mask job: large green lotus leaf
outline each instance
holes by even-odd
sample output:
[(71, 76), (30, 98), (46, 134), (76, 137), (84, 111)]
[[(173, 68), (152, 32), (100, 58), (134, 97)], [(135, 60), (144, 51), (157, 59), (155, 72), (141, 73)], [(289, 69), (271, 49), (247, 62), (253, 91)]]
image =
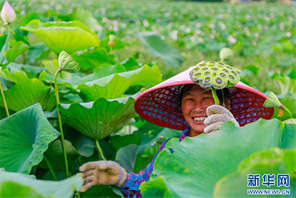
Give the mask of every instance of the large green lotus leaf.
[(25, 26), (20, 27), (21, 30), (25, 30), (31, 32), (35, 34), (52, 50), (57, 54), (60, 54), (63, 50), (70, 54), (79, 50), (88, 49), (92, 47), (97, 47), (99, 44), (99, 39), (97, 35), (93, 32), (86, 26), (78, 21), (66, 22), (47, 22), (43, 23), (38, 20), (33, 20)]
[(75, 9), (71, 14), (67, 15), (59, 15), (59, 19), (60, 18), (65, 21), (70, 21), (77, 20), (84, 24), (85, 25), (89, 27), (94, 31), (100, 33), (101, 33), (102, 29), (102, 28), (101, 24), (100, 26), (97, 20), (93, 17), (91, 12), (85, 9)]
[(121, 148), (117, 151), (115, 161), (119, 163), (125, 170), (129, 172), (133, 172), (135, 160), (136, 160), (136, 156), (138, 147), (139, 146), (135, 144), (131, 144), (127, 146)]
[(129, 87), (134, 85), (149, 86), (153, 86), (161, 81), (162, 76), (157, 66), (151, 67), (145, 65), (138, 69), (121, 73), (110, 75), (102, 78), (78, 85), (77, 89), (79, 89), (82, 96), (84, 95), (87, 99), (87, 101), (92, 101), (96, 99), (101, 97), (105, 97), (109, 99), (116, 98), (120, 97)]
[[(4, 107), (0, 107), (0, 120), (7, 117), (6, 111)], [(11, 115), (16, 112), (9, 110), (9, 114)]]
[[(216, 185), (214, 190), (213, 197), (221, 198), (236, 197), (249, 197), (248, 193), (247, 193), (249, 189), (278, 189), (282, 190), (285, 189), (289, 189), (291, 197), (295, 197), (296, 189), (295, 170), (296, 172), (296, 149), (292, 149), (284, 150), (278, 148), (274, 148), (269, 150), (253, 154), (248, 158), (241, 162), (237, 171), (233, 173), (222, 178)], [(283, 186), (278, 187), (277, 174), (289, 174), (290, 176), (289, 187)], [(259, 174), (260, 176), (259, 187), (248, 187), (248, 174)], [(268, 186), (263, 184), (263, 180), (262, 176), (265, 174), (275, 175), (274, 180), (274, 185)]]
[(271, 120), (265, 120), (261, 119), (257, 121), (239, 128), (235, 126), (232, 122), (225, 122), (218, 133), (207, 135), (203, 134), (193, 138), (186, 137), (181, 143), (178, 139), (171, 139), (167, 144), (165, 148), (156, 159), (153, 173), (149, 181), (143, 183), (140, 187), (143, 196), (149, 195), (149, 184), (156, 182), (157, 175), (162, 175), (168, 190), (158, 189), (168, 197), (212, 197), (215, 184), (225, 176), (235, 171), (241, 162), (255, 152), (263, 151), (274, 147), (285, 148), (295, 148), (296, 130), (296, 125), (292, 124), (285, 124), (275, 119)]
[[(125, 72), (127, 70), (120, 64), (117, 64), (113, 65), (103, 66), (102, 68), (98, 68), (94, 69), (92, 73), (88, 75), (82, 77), (78, 75), (75, 74), (77, 73), (67, 73), (72, 77), (69, 79), (63, 79), (59, 77), (57, 79), (58, 84), (62, 83), (66, 83), (69, 84), (74, 87), (77, 87), (79, 84), (84, 83), (95, 80), (101, 78), (105, 76), (111, 75), (115, 73)], [(49, 83), (53, 83), (54, 81), (54, 76), (50, 74), (46, 73), (41, 74), (44, 75), (44, 80)]]
[(29, 78), (31, 76), (36, 76), (42, 72), (42, 71), (46, 70), (46, 68), (37, 66), (29, 65), (25, 64), (21, 64), (13, 62), (11, 63), (5, 67), (10, 70), (11, 73), (14, 73), (18, 71), (25, 71)]
[(2, 90), (5, 91), (9, 89), (14, 86), (15, 83), (12, 82), (1, 77), (0, 76), (0, 81)]
[[(30, 79), (26, 76), (25, 72), (16, 72), (11, 74), (8, 70), (2, 69), (0, 72), (0, 77), (1, 77), (16, 84), (8, 90), (4, 92), (7, 104), (9, 109), (14, 111), (18, 111), (25, 108), (37, 103), (41, 104), (43, 110), (48, 111), (52, 110), (55, 106), (55, 97), (51, 87), (45, 85), (38, 79), (34, 78)], [(0, 106), (4, 107), (2, 97), (0, 97)]]
[(0, 187), (2, 183), (11, 182), (22, 186), (23, 187), (29, 187), (34, 190), (36, 194), (37, 193), (45, 197), (61, 198), (65, 198), (69, 197), (70, 198), (73, 196), (74, 192), (80, 190), (83, 184), (83, 181), (79, 173), (71, 177), (61, 181), (53, 181), (37, 180), (34, 176), (30, 175), (30, 176), (18, 173), (0, 171)]
[(33, 166), (39, 164), (43, 158), (43, 153), (48, 149), (48, 144), (57, 138), (61, 134), (53, 128), (46, 118), (41, 108), (40, 104), (36, 104), (14, 114), (7, 118), (0, 120), (0, 137), (1, 141), (0, 148), (0, 167), (4, 168), (8, 171), (19, 172), (29, 174)]
[(19, 55), (23, 53), (30, 48), (30, 46), (22, 41), (16, 41), (15, 39), (11, 39), (13, 40), (10, 40), (8, 44), (9, 44), (10, 48), (4, 52), (4, 56), (5, 56), (7, 60), (7, 64), (8, 64), (16, 59)]
[(113, 132), (118, 128), (122, 127), (125, 123), (131, 119), (135, 112), (134, 107), (134, 102), (135, 98), (138, 94), (133, 95), (133, 96), (125, 98), (110, 99), (100, 98), (92, 102), (84, 103), (62, 104), (60, 105), (60, 109), (63, 121), (85, 135), (94, 139), (97, 140), (103, 139)]
[(1, 44), (3, 44), (1, 48), (0, 57), (0, 65), (5, 65), (7, 64), (7, 60), (4, 54), (9, 48), (9, 41), (13, 39), (14, 37), (14, 33), (12, 31), (8, 31), (8, 33), (6, 37), (3, 37), (2, 35), (1, 40)]
[(45, 198), (45, 196), (43, 196), (37, 192), (32, 188), (29, 186), (24, 186), (20, 184), (14, 182), (8, 181), (4, 182), (0, 186), (0, 198), (16, 197), (29, 198)]
[[(120, 196), (117, 194), (115, 194), (114, 186), (113, 189), (111, 186), (107, 185), (95, 185), (86, 191), (82, 193), (81, 194), (83, 198), (92, 198), (99, 197), (103, 198), (106, 197), (119, 198), (123, 197), (122, 195)], [(120, 189), (116, 188), (115, 189), (119, 190)]]
[(276, 79), (276, 80), (278, 83), (280, 87), (280, 91), (281, 91), (280, 95), (284, 95), (288, 93), (291, 93), (295, 98), (296, 96), (296, 79), (291, 78), (288, 76), (275, 75), (271, 78)]
[(38, 42), (40, 43), (31, 43), (31, 46), (28, 52), (28, 54), (27, 59), (30, 64), (34, 64), (36, 61), (41, 59), (45, 57), (44, 56), (49, 54), (51, 52), (47, 46), (42, 42)]
[(164, 60), (167, 66), (173, 67), (177, 67), (181, 65), (183, 61), (183, 57), (182, 56), (178, 50), (168, 45), (165, 41), (161, 39), (159, 34), (156, 32), (141, 32), (136, 35), (144, 45), (149, 53), (154, 56), (158, 57)]
[(84, 70), (93, 69), (93, 68), (101, 66), (103, 64), (108, 62), (108, 56), (105, 48), (96, 48), (95, 49), (87, 50), (84, 51), (78, 54), (79, 53), (76, 53), (72, 54), (73, 59), (77, 62), (80, 68)]

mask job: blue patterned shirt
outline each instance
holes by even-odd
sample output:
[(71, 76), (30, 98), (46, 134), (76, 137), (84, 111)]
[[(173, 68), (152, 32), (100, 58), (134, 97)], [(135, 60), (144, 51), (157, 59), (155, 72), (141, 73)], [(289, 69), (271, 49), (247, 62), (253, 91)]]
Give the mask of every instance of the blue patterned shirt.
[[(139, 174), (131, 173), (127, 173), (127, 177), (125, 183), (120, 188), (121, 191), (125, 197), (142, 197), (142, 196), (139, 189), (140, 184), (145, 181), (148, 181), (153, 170), (154, 166), (154, 162), (160, 151), (162, 151), (169, 139), (163, 142), (162, 142), (157, 153), (155, 155), (152, 161), (152, 162), (147, 165), (146, 169), (142, 170)], [(187, 128), (180, 134), (179, 139), (181, 142), (185, 137), (189, 136), (190, 128)]]

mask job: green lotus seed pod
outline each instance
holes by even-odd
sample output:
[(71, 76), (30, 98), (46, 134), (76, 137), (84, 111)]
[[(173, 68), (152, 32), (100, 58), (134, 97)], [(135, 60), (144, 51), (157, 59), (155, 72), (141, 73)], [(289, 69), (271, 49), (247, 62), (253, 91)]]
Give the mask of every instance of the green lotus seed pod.
[(62, 71), (64, 71), (72, 73), (76, 72), (80, 69), (77, 62), (67, 53), (64, 51), (63, 50), (60, 54), (58, 59), (59, 67)]
[(233, 51), (229, 48), (222, 48), (219, 53), (220, 61), (229, 60), (233, 57)]
[(284, 110), (289, 114), (291, 118), (293, 117), (290, 111), (283, 105), (281, 103), (277, 97), (272, 91), (268, 96), (263, 105), (265, 107), (275, 107), (279, 108), (279, 110), (278, 117), (282, 117), (284, 115), (283, 110)]
[(270, 92), (270, 93), (265, 101), (263, 105), (265, 107), (276, 107), (278, 108), (283, 105), (281, 103), (279, 100), (276, 95), (272, 92)]
[(208, 61), (210, 62), (206, 62), (198, 64), (194, 69), (189, 72), (191, 80), (205, 89), (212, 89), (210, 88), (218, 89), (222, 89), (226, 87), (231, 87), (239, 82), (240, 79), (239, 70), (226, 64), (220, 62)]

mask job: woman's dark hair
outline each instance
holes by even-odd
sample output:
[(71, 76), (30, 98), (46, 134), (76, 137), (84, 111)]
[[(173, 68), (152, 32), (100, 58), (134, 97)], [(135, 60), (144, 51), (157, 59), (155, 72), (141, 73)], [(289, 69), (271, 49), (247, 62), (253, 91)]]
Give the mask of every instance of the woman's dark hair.
[[(190, 91), (191, 89), (195, 84), (185, 84), (187, 85), (183, 85), (179, 86), (179, 96), (178, 100), (179, 104), (178, 107), (181, 108), (181, 104), (183, 96), (186, 92)], [(229, 91), (228, 88), (223, 88), (225, 89), (216, 90), (216, 93), (218, 97), (220, 102), (221, 102), (221, 104), (225, 103), (226, 99), (228, 100), (230, 97)]]

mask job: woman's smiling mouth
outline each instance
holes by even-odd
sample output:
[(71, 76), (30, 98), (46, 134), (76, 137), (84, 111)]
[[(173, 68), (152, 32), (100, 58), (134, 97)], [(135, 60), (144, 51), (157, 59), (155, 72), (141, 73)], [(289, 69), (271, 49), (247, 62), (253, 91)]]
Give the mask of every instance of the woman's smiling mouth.
[(194, 121), (203, 121), (208, 117), (193, 117)]

